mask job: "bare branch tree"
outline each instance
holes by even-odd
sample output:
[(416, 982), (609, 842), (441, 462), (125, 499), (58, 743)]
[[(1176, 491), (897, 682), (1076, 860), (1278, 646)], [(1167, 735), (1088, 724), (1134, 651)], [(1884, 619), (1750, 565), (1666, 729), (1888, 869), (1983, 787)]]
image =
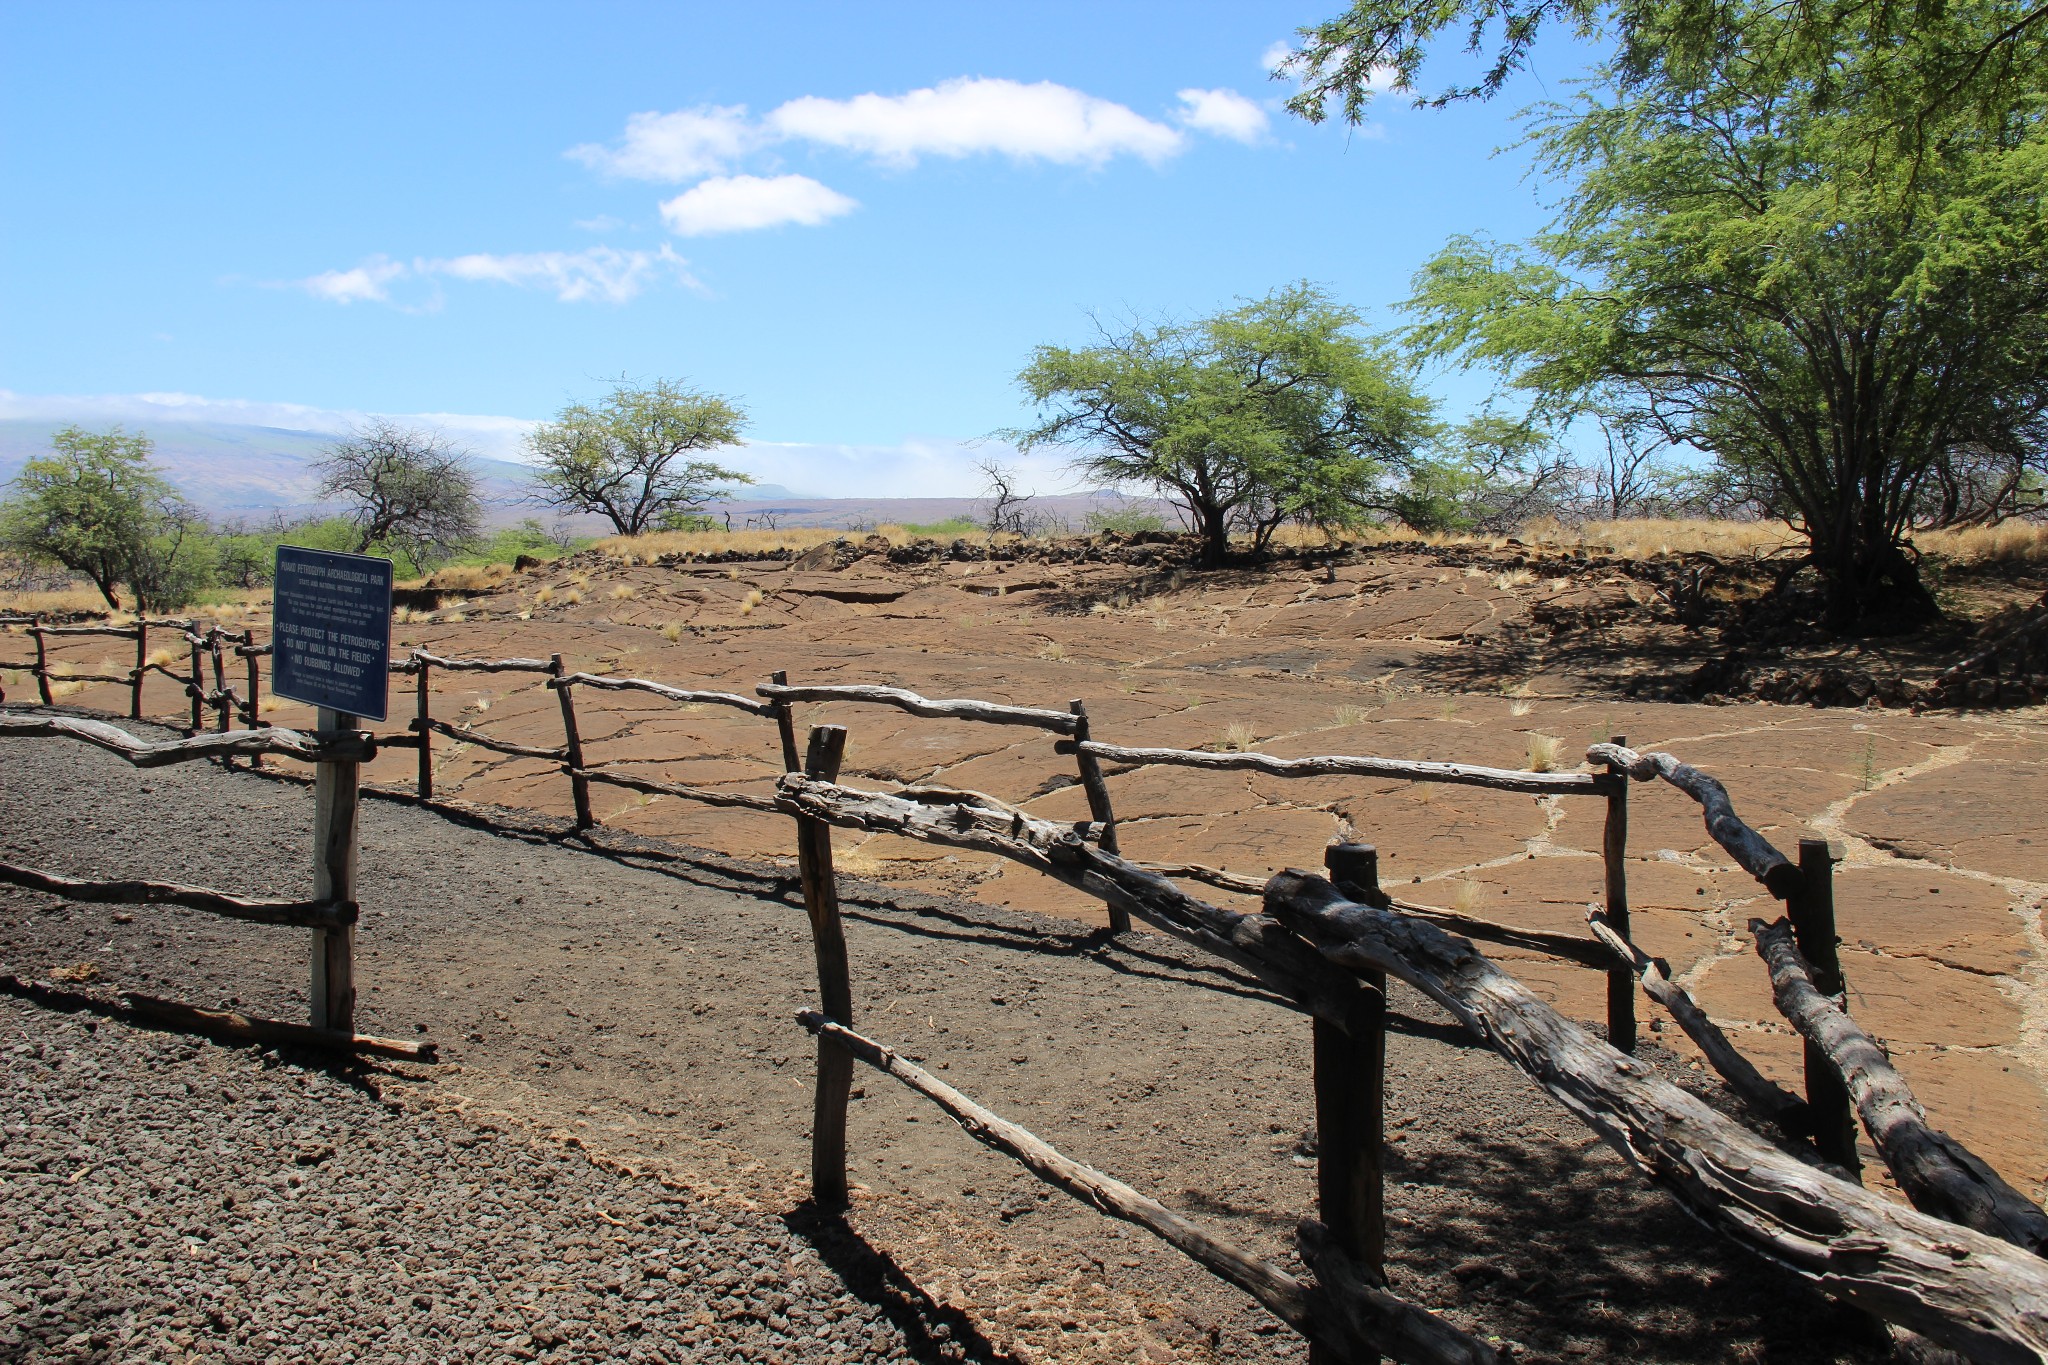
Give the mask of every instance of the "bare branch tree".
[(448, 557), (479, 540), (484, 527), (478, 477), (467, 450), (454, 445), (440, 435), (377, 419), (330, 447), (314, 469), (321, 479), (319, 497), (345, 499), (348, 519), (356, 528), (358, 554), (380, 546), (401, 550), (422, 567)]

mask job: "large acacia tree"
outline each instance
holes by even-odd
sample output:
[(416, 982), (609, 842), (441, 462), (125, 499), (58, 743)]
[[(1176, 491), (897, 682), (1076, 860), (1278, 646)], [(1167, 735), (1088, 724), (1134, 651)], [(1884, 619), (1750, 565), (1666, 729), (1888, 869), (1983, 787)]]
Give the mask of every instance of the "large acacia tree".
[(637, 535), (687, 516), (730, 485), (754, 483), (752, 476), (700, 457), (738, 442), (747, 414), (732, 401), (668, 379), (637, 385), (621, 380), (601, 404), (572, 404), (528, 436), (528, 448), (538, 464), (535, 500), (563, 511), (603, 515), (621, 535)]
[(2037, 469), (2048, 430), (2048, 142), (2048, 64), (2040, 61), (2042, 11), (1980, 1), (1944, 7), (1651, 3), (1520, 7), (1484, 0), (1427, 10), (1372, 0), (1307, 35), (1299, 113), (1360, 115), (1378, 62), (1412, 87), (1430, 37), (1460, 16), (1476, 45), (1498, 35), (1493, 70), (1477, 86), (1438, 97), (1484, 94), (1523, 58), (1535, 27), (1549, 16), (1614, 38), (1615, 55), (1573, 99), (1530, 115), (1539, 171), (1561, 194), (1550, 229), (1522, 245), (1458, 238), (1423, 269), (1411, 305), (1424, 349), (1495, 367), (1559, 421), (1593, 406), (1627, 413), (1669, 441), (1703, 450), (1807, 536), (1831, 625), (1867, 627), (1935, 612), (1906, 544), (1916, 517), (1942, 504), (1959, 468)]
[(1297, 284), (1199, 321), (1103, 330), (1096, 345), (1075, 349), (1041, 345), (1018, 379), (1039, 412), (1035, 425), (1003, 434), (1025, 449), (1047, 445), (1074, 450), (1076, 469), (1109, 486), (1149, 486), (1182, 508), (1201, 537), (1205, 566), (1224, 563), (1233, 530), (1249, 532), (1257, 549), (1288, 519), (1343, 524), (1367, 510), (1389, 508), (1388, 477), (1408, 470), (1433, 432), (1429, 404), (1409, 383), (1405, 369), (1358, 330), (1359, 317), (1313, 285)]

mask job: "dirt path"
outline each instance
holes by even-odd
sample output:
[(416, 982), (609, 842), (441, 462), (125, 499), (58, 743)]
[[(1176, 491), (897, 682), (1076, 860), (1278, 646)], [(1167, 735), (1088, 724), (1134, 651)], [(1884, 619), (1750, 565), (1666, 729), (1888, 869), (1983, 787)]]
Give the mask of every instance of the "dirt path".
[[(790, 1019), (812, 991), (805, 922), (780, 871), (621, 837), (595, 853), (534, 829), (510, 836), (395, 802), (371, 801), (364, 816), (359, 1024), (368, 1031), (435, 1037), (449, 1063), (405, 1086), (411, 1102), (568, 1141), (625, 1168), (656, 1173), (721, 1206), (786, 1214), (801, 1203), (810, 1089), (809, 1042)], [(1187, 950), (1150, 936), (1111, 944), (1073, 922), (873, 887), (848, 903), (859, 1023), (1064, 1148), (1283, 1260), (1293, 1220), (1314, 1207), (1305, 1022)], [(1797, 1361), (1839, 1359), (1825, 1304), (1768, 1268), (1714, 1245), (1542, 1095), (1489, 1055), (1463, 1046), (1420, 998), (1404, 995), (1390, 1051), (1390, 1249), (1394, 1284), (1467, 1325), (1519, 1343), (1532, 1360)], [(864, 1074), (850, 1127), (857, 1195), (851, 1229), (925, 1294), (964, 1310), (976, 1353), (1064, 1361), (1300, 1359), (1300, 1344), (1262, 1313), (1146, 1237), (1054, 1195), (883, 1080)], [(311, 797), (303, 786), (195, 765), (141, 774), (82, 746), (45, 741), (0, 741), (0, 855), (81, 874), (172, 876), (254, 893), (303, 893)], [(91, 908), (0, 889), (0, 969), (40, 977), (87, 962), (107, 982), (296, 1019), (303, 1014), (304, 948), (299, 932), (250, 928), (176, 910)], [(946, 1341), (910, 1335), (906, 1350), (935, 1359)]]

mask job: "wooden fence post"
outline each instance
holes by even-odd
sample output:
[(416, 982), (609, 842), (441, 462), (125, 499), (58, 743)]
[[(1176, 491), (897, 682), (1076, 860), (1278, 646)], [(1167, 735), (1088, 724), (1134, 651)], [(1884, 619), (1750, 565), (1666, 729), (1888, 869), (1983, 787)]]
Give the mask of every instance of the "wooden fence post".
[[(1359, 972), (1363, 982), (1348, 1032), (1320, 1018), (1312, 1021), (1314, 1080), (1317, 1120), (1318, 1203), (1321, 1218), (1336, 1244), (1351, 1258), (1376, 1276), (1384, 1272), (1384, 1181), (1383, 1170), (1385, 1034), (1385, 974)], [(1379, 906), (1385, 899), (1379, 890), (1376, 847), (1367, 844), (1337, 843), (1325, 848), (1325, 864), (1333, 883), (1354, 900)], [(1311, 1360), (1318, 1365), (1338, 1360), (1325, 1346), (1311, 1345)]]
[(204, 731), (204, 681), (201, 639), (198, 634), (196, 619), (186, 622), (185, 631), (190, 649), (188, 692), (190, 697), (191, 708), (190, 733), (196, 735)]
[(430, 697), (430, 665), (416, 654), (414, 660), (418, 670), (416, 679), (417, 717), (414, 727), (418, 737), (417, 795), (424, 801), (433, 796)]
[[(322, 761), (315, 764), (315, 899), (326, 901), (355, 901), (358, 842), (359, 764), (352, 761)], [(310, 1022), (315, 1026), (354, 1033), (355, 988), (353, 978), (354, 924), (336, 928), (316, 928), (311, 931), (310, 974)], [(356, 717), (322, 707), (317, 712), (317, 729), (328, 732), (355, 729)]]
[(553, 654), (550, 659), (549, 674), (554, 681), (562, 715), (565, 735), (565, 755), (571, 774), (576, 830), (589, 830), (595, 823), (591, 810), (588, 779), (580, 775), (584, 762), (579, 730), (569, 687), (561, 682), (566, 673), (562, 654)]
[[(1070, 702), (1070, 711), (1077, 720), (1074, 734), (1078, 772), (1091, 813), (1091, 820), (1099, 826), (1098, 846), (1105, 852), (1115, 856), (1120, 852), (1113, 809), (1106, 783), (1098, 760), (1082, 748), (1091, 738), (1090, 724), (1084, 701), (1077, 699)], [(1131, 924), (1128, 908), (1112, 902), (1107, 908), (1111, 933), (1118, 934), (1129, 932)]]
[[(1802, 889), (1786, 903), (1796, 944), (1811, 966), (1814, 986), (1846, 1009), (1845, 985), (1839, 959), (1832, 881), (1833, 867), (1839, 856), (1826, 839), (1802, 838), (1799, 842), (1799, 866), (1803, 881)], [(1823, 1052), (1807, 1041), (1804, 1051), (1805, 1087), (1813, 1126), (1815, 1145), (1821, 1156), (1860, 1177), (1854, 1110), (1844, 1080)]]
[[(779, 699), (773, 703), (773, 716), (777, 724), (785, 772), (800, 771), (800, 762), (795, 735), (793, 712), (788, 701)], [(782, 669), (771, 672), (771, 682), (777, 686), (787, 686), (788, 673)]]
[(36, 655), (35, 672), (41, 701), (44, 706), (52, 705), (54, 701), (49, 672), (46, 641), (43, 631), (42, 618), (38, 615), (32, 618), (30, 632), (35, 641)]
[[(851, 1027), (852, 1011), (850, 969), (839, 905), (831, 846), (831, 827), (822, 820), (800, 816), (797, 821), (800, 878), (813, 939), (822, 1014), (832, 1021)], [(846, 1121), (854, 1058), (823, 1035), (819, 1036), (812, 1141), (813, 1202), (822, 1209), (843, 1208), (848, 1201), (846, 1166)], [(809, 732), (804, 772), (820, 781), (837, 782), (847, 735), (844, 726), (818, 726)]]
[(146, 618), (139, 613), (136, 620), (136, 645), (134, 671), (132, 685), (130, 718), (137, 721), (143, 718), (143, 689), (148, 655)]
[[(1608, 772), (1617, 781), (1617, 789), (1607, 797), (1603, 839), (1605, 913), (1609, 926), (1625, 940), (1631, 937), (1626, 876), (1628, 825), (1628, 777), (1625, 771), (1610, 762)], [(1618, 963), (1607, 971), (1607, 1021), (1609, 1045), (1625, 1053), (1633, 1053), (1637, 1043), (1635, 1006), (1638, 983), (1632, 968)], [(1626, 736), (1616, 735), (1609, 741), (1618, 747), (1626, 747)]]
[[(250, 729), (265, 728), (265, 724), (261, 719), (260, 690), (260, 670), (254, 642), (254, 630), (244, 630), (241, 638), (248, 690), (247, 712), (246, 717)], [(263, 755), (255, 754), (250, 757), (251, 769), (260, 769), (263, 765)]]
[(233, 701), (227, 691), (223, 642), (226, 637), (217, 626), (208, 632), (208, 636), (217, 712), (217, 729), (224, 733), (230, 729)]

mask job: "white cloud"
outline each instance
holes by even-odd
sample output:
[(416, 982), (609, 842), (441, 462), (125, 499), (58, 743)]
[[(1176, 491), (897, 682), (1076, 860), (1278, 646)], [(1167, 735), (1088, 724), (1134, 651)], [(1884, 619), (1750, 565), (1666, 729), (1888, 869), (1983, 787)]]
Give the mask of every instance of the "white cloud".
[(1277, 40), (1268, 46), (1261, 58), (1261, 66), (1269, 72), (1276, 72), (1294, 55), (1297, 50), (1291, 42), (1284, 40)]
[(698, 282), (688, 273), (685, 260), (664, 244), (657, 252), (596, 247), (573, 253), (558, 251), (504, 254), (475, 253), (443, 260), (422, 260), (415, 264), (420, 274), (552, 290), (561, 302), (598, 300), (623, 304), (639, 294), (650, 279), (665, 272), (694, 288)]
[(624, 226), (622, 221), (607, 214), (602, 214), (592, 218), (575, 220), (572, 225), (580, 230), (595, 232), (613, 231)]
[(710, 178), (660, 205), (661, 215), (671, 231), (686, 237), (760, 229), (788, 224), (815, 226), (856, 209), (857, 202), (806, 176), (792, 174), (766, 178), (747, 175)]
[(999, 153), (1021, 160), (1037, 159), (1066, 164), (1099, 164), (1124, 153), (1156, 161), (1180, 152), (1185, 142), (1178, 130), (1145, 118), (1125, 106), (1050, 82), (1025, 84), (1005, 79), (958, 78), (899, 95), (864, 94), (845, 101), (806, 96), (786, 103), (766, 115), (764, 126), (776, 135), (859, 152), (893, 165), (908, 166), (926, 154), (958, 158), (981, 153)]
[(1269, 124), (1267, 112), (1260, 105), (1231, 89), (1205, 89), (1191, 88), (1177, 92), (1182, 105), (1176, 116), (1189, 128), (1246, 143), (1256, 143), (1267, 131)]
[[(434, 281), (444, 278), (546, 289), (563, 302), (601, 301), (622, 304), (637, 296), (652, 281), (665, 275), (690, 288), (701, 287), (687, 269), (687, 262), (665, 244), (655, 251), (623, 250), (602, 245), (576, 252), (474, 253), (443, 259), (417, 258), (407, 264), (378, 255), (349, 270), (328, 270), (293, 283), (318, 297), (342, 304), (369, 300), (416, 312), (393, 299), (391, 286), (403, 280)], [(438, 307), (438, 294), (421, 307)]]
[(342, 304), (364, 301), (389, 302), (389, 284), (409, 273), (405, 264), (378, 255), (351, 269), (325, 271), (298, 281), (299, 286), (318, 297)]
[(588, 143), (570, 149), (567, 155), (605, 174), (623, 178), (676, 183), (721, 171), (756, 145), (760, 137), (759, 128), (749, 122), (745, 106), (704, 106), (671, 113), (643, 112), (629, 116), (622, 141), (616, 149)]

